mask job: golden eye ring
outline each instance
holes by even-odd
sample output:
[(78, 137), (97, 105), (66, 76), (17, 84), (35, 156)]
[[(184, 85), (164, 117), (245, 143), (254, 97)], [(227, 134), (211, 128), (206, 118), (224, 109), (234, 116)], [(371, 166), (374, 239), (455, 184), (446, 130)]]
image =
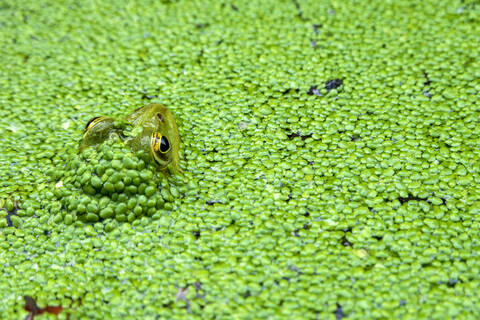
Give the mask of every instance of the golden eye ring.
[(152, 152), (155, 154), (159, 153), (164, 154), (166, 154), (171, 149), (170, 144), (167, 138), (160, 133), (156, 132), (153, 132), (151, 136), (151, 142)]

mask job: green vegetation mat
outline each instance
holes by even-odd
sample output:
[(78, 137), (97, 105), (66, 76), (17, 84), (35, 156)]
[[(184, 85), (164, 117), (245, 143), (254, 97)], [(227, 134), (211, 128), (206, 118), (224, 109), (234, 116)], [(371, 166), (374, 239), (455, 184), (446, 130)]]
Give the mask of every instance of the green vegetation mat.
[[(0, 204), (0, 319), (25, 319), (24, 296), (31, 296), (40, 306), (61, 306), (60, 319), (480, 319), (480, 105), (480, 64), (479, 60), (480, 2), (469, 0), (385, 1), (381, 0), (157, 1), (0, 1)], [(182, 140), (180, 159), (185, 175), (168, 181), (123, 148), (76, 155), (86, 121), (99, 115), (123, 118), (137, 108), (152, 103), (163, 103), (174, 113)], [(104, 170), (110, 172), (111, 183), (98, 178)], [(53, 314), (43, 313), (38, 319), (57, 319)], [(131, 185), (122, 185), (128, 175)]]

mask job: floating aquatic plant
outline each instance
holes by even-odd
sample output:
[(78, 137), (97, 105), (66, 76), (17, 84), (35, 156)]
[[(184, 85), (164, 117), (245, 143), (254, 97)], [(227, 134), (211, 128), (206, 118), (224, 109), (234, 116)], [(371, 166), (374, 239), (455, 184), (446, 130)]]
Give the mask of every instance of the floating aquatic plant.
[[(6, 200), (0, 210), (1, 319), (25, 319), (23, 295), (34, 297), (39, 305), (67, 306), (81, 297), (82, 304), (70, 311), (70, 319), (213, 319), (393, 319), (475, 319), (478, 313), (479, 221), (479, 156), (478, 95), (480, 90), (478, 48), (480, 6), (473, 1), (310, 1), (144, 1), (125, 3), (114, 1), (21, 1), (0, 3), (0, 103), (0, 198)], [(175, 115), (182, 142), (178, 155), (186, 175), (185, 183), (176, 182), (180, 174), (168, 177), (169, 192), (149, 160), (118, 139), (78, 154), (78, 142), (88, 121), (99, 115), (122, 120), (136, 108), (154, 103), (166, 105)], [(161, 138), (155, 137), (157, 149), (162, 150)]]

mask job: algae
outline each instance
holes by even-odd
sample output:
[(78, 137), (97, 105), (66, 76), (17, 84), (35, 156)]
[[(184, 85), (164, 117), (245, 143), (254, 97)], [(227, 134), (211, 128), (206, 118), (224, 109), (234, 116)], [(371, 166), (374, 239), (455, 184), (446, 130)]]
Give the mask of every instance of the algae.
[[(25, 318), (23, 295), (33, 297), (39, 306), (64, 306), (59, 319), (392, 319), (478, 319), (480, 181), (478, 107), (480, 84), (478, 40), (480, 15), (478, 1), (305, 1), (114, 1), (60, 1), (0, 1), (0, 196), (4, 210), (0, 210), (1, 319)], [(61, 208), (51, 187), (52, 179), (64, 169), (67, 151), (76, 149), (86, 122), (101, 113), (120, 119), (134, 109), (150, 103), (162, 103), (174, 112), (182, 139), (180, 158), (187, 180), (184, 188), (165, 193), (170, 207), (156, 215), (141, 214), (131, 222), (118, 220), (111, 228), (99, 222), (70, 221), (70, 208)], [(147, 205), (153, 193), (146, 189), (135, 201)], [(39, 213), (44, 206), (60, 214), (58, 220)], [(133, 212), (128, 203), (117, 212), (126, 216)], [(85, 202), (91, 212), (104, 209)], [(22, 209), (28, 198), (32, 203)]]

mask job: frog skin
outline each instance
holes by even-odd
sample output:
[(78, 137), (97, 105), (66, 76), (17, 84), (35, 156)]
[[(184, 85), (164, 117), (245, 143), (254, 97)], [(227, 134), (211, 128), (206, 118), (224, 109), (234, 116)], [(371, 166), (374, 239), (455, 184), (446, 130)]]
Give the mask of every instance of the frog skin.
[(138, 108), (126, 118), (126, 122), (133, 127), (132, 131), (133, 135), (125, 135), (114, 125), (115, 119), (104, 117), (96, 117), (90, 120), (85, 127), (83, 139), (80, 148), (80, 153), (88, 146), (96, 147), (114, 134), (123, 140), (126, 145), (130, 147), (133, 151), (144, 151), (149, 154), (158, 166), (159, 170), (169, 174), (168, 168), (171, 167), (172, 171), (184, 173), (179, 164), (179, 158), (180, 138), (174, 116), (168, 108), (160, 104), (151, 104), (146, 106)]
[(95, 147), (102, 143), (104, 141), (108, 139), (111, 134), (117, 131), (114, 127), (114, 119), (101, 116), (95, 117), (89, 120), (85, 127), (82, 141), (79, 149), (81, 153), (85, 148), (90, 146)]
[(142, 150), (150, 154), (161, 170), (165, 170), (170, 164), (175, 172), (183, 172), (179, 164), (179, 158), (180, 138), (174, 116), (168, 108), (160, 104), (151, 104), (146, 106), (139, 108), (127, 117), (126, 121), (131, 124), (134, 128), (142, 128), (141, 132), (135, 136), (126, 138), (124, 142), (134, 150)]

